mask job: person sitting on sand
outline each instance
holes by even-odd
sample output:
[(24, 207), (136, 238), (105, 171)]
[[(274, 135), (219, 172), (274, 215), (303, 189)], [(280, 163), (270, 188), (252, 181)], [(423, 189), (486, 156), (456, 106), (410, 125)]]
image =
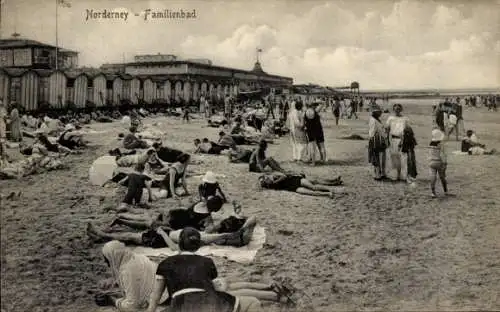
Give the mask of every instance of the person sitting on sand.
[(150, 146), (145, 141), (141, 140), (136, 136), (137, 128), (135, 125), (131, 126), (129, 130), (130, 132), (127, 134), (123, 140), (123, 147), (130, 150), (133, 149), (146, 149)]
[(285, 172), (285, 171), (274, 158), (270, 157), (266, 157), (266, 151), (268, 145), (266, 141), (260, 141), (258, 146), (252, 153), (249, 163), (249, 171), (254, 172), (261, 173), (265, 171), (268, 166), (271, 170), (281, 172)]
[(129, 173), (125, 179), (126, 181), (121, 180), (119, 184), (126, 183), (127, 187), (127, 192), (120, 206), (136, 205), (138, 206), (142, 204), (141, 200), (143, 193), (143, 189), (146, 188), (148, 192), (148, 203), (153, 201), (151, 186), (148, 182), (152, 180), (149, 176), (144, 174), (145, 166), (144, 164), (138, 164), (135, 168), (135, 172)]
[(313, 180), (307, 179), (305, 175), (301, 174), (272, 173), (263, 175), (258, 178), (260, 186), (267, 189), (280, 190), (294, 192), (305, 195), (316, 196), (327, 196), (333, 198), (335, 193), (331, 186), (339, 186), (343, 184), (341, 177), (330, 180)]
[(218, 195), (222, 198), (224, 202), (227, 202), (226, 196), (221, 189), (220, 185), (217, 181), (215, 174), (211, 171), (207, 171), (205, 175), (202, 179), (202, 184), (199, 185), (198, 189), (200, 200), (207, 203), (208, 198)]
[(261, 311), (261, 305), (259, 300), (253, 297), (235, 297), (227, 293), (218, 291), (214, 287), (213, 282), (218, 276), (217, 270), (213, 260), (207, 257), (194, 254), (202, 245), (201, 234), (193, 228), (184, 228), (180, 234), (179, 246), (182, 253), (167, 258), (159, 264), (156, 274), (164, 278), (157, 280), (151, 299), (151, 303), (147, 311), (151, 312), (155, 311), (166, 288), (171, 298), (170, 306), (173, 311), (238, 311), (242, 312), (257, 311)]
[(119, 288), (119, 293), (106, 293), (96, 295), (96, 303), (101, 306), (114, 306), (121, 312), (142, 310), (148, 308), (150, 297), (154, 288), (157, 265), (144, 255), (136, 254), (126, 248), (125, 244), (116, 240), (114, 240), (105, 244), (102, 249), (102, 253), (106, 263), (110, 269), (112, 274), (111, 278), (100, 283), (102, 288), (108, 289), (117, 284)]
[(232, 136), (227, 134), (223, 131), (219, 132), (219, 139), (217, 143), (217, 145), (223, 147), (224, 149), (228, 149), (232, 146), (237, 145), (235, 141)]
[[(106, 263), (111, 271), (112, 277), (99, 282), (100, 291), (95, 296), (96, 303), (100, 306), (114, 306), (121, 312), (145, 309), (149, 305), (149, 301), (155, 284), (156, 272), (158, 265), (147, 257), (133, 252), (127, 248), (124, 243), (114, 240), (105, 244), (102, 249), (102, 253)], [(286, 280), (267, 284), (254, 282), (236, 281), (232, 282), (220, 277), (213, 280), (213, 284), (216, 290), (227, 292), (236, 296), (254, 296), (262, 300), (287, 303), (294, 302), (291, 298), (295, 290), (289, 281)], [(164, 292), (159, 303), (163, 305), (168, 298), (168, 292)], [(115, 285), (118, 286), (118, 291), (113, 291)], [(177, 245), (169, 239), (169, 244)], [(132, 283), (125, 283), (131, 280), (135, 281)]]
[(478, 139), (473, 130), (467, 130), (466, 135), (467, 136), (462, 139), (461, 148), (461, 152), (466, 152), (470, 155), (489, 155), (493, 154), (497, 151), (493, 149), (490, 150), (486, 149), (486, 146), (478, 141)]
[(167, 198), (173, 197), (175, 199), (179, 199), (179, 196), (176, 192), (176, 187), (182, 186), (184, 190), (183, 196), (189, 195), (186, 182), (186, 173), (190, 158), (190, 154), (183, 154), (178, 157), (177, 161), (168, 168), (168, 171), (162, 183), (162, 188), (167, 190)]

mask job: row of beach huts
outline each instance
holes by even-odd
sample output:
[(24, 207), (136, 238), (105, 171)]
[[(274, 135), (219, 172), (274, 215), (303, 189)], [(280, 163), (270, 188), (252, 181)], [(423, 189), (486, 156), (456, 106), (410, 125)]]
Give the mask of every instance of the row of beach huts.
[(0, 98), (6, 103), (14, 103), (24, 111), (37, 111), (41, 106), (53, 109), (64, 109), (69, 107), (79, 109), (93, 107), (118, 106), (125, 102), (132, 104), (146, 103), (151, 104), (157, 101), (164, 103), (176, 103), (198, 101), (202, 95), (213, 100), (220, 100), (228, 95), (235, 96), (238, 92), (238, 86), (226, 81), (205, 80), (171, 76), (132, 76), (127, 74), (106, 72), (95, 70), (70, 70), (66, 71), (35, 69), (9, 68), (0, 68)]

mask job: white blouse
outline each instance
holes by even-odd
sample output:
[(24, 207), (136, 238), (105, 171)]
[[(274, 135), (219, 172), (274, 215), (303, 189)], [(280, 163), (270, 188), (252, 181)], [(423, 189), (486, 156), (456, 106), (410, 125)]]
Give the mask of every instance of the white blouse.
[(408, 117), (404, 116), (399, 117), (392, 115), (390, 116), (389, 116), (386, 122), (386, 128), (387, 126), (390, 130), (390, 135), (398, 136), (402, 136), (405, 128), (408, 124), (409, 126), (409, 121)]

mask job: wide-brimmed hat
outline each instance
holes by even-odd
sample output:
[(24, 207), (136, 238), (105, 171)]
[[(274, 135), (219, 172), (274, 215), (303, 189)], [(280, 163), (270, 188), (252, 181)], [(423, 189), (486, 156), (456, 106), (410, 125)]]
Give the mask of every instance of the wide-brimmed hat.
[(211, 171), (207, 171), (205, 175), (202, 180), (205, 183), (213, 184), (217, 183), (217, 180), (215, 174)]
[(438, 142), (443, 140), (445, 135), (444, 134), (440, 129), (433, 129), (431, 137), (432, 135), (431, 141), (434, 142)]
[(382, 110), (380, 106), (378, 105), (376, 105), (372, 107), (372, 112), (382, 112)]

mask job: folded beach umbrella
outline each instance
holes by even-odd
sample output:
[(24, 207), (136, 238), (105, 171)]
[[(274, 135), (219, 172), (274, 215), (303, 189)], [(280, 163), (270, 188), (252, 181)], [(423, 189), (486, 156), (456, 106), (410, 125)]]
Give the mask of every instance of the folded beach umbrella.
[(89, 179), (92, 184), (98, 186), (102, 186), (113, 177), (113, 173), (118, 166), (117, 165), (115, 156), (102, 156), (97, 159), (93, 163), (89, 170)]

